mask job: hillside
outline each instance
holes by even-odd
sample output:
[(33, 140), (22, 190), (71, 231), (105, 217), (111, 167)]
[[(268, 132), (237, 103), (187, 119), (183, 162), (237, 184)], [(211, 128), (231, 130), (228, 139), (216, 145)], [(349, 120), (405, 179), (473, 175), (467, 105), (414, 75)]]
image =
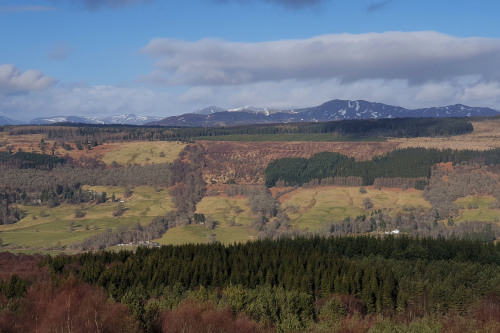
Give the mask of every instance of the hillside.
[[(448, 160), (439, 155), (427, 165), (419, 167), (406, 166), (415, 159), (408, 157), (379, 166), (370, 164), (373, 159), (381, 160), (387, 153), (407, 147), (432, 144), (442, 148), (480, 147), (482, 151), (499, 147), (500, 121), (488, 119), (471, 122), (467, 120), (420, 118), (412, 122), (408, 120), (347, 120), (335, 122), (229, 128), (161, 128), (81, 126), (24, 126), (8, 127), (2, 134), (2, 160), (1, 171), (3, 224), (0, 228), (3, 249), (28, 251), (37, 250), (78, 251), (88, 249), (112, 247), (124, 240), (155, 240), (161, 244), (220, 241), (225, 243), (306, 232), (339, 233), (347, 232), (380, 233), (397, 228), (432, 235), (438, 234), (482, 232), (485, 223), (496, 225), (500, 214), (497, 207), (497, 191), (489, 185), (496, 184), (498, 169), (489, 165), (442, 175), (443, 179), (458, 180), (454, 186), (428, 177), (433, 163)], [(284, 178), (278, 172), (273, 182), (279, 186), (266, 189), (263, 185), (269, 177), (265, 169), (285, 158), (306, 161), (317, 154), (335, 153), (345, 155), (352, 171), (358, 172), (368, 165), (373, 174), (327, 174), (320, 176), (295, 173), (299, 178)], [(435, 137), (387, 138), (380, 135), (389, 131), (416, 134), (432, 133)], [(393, 165), (404, 165), (412, 174), (388, 174)], [(465, 160), (465, 164), (485, 162), (485, 156), (475, 153)], [(385, 223), (376, 227), (367, 217), (375, 215)], [(304, 171), (332, 172), (313, 165)], [(294, 165), (285, 161), (277, 170), (289, 173), (287, 166)], [(192, 142), (164, 141), (188, 136)], [(463, 188), (474, 189), (471, 184), (484, 184), (475, 192), (467, 192)], [(344, 132), (340, 137), (335, 133), (322, 133), (325, 129)], [(428, 182), (434, 184), (431, 191), (421, 191)], [(359, 133), (373, 133), (374, 137), (358, 137)], [(456, 226), (447, 226), (449, 216), (456, 222)], [(496, 237), (498, 231), (494, 228), (487, 237)], [(132, 197), (121, 202), (126, 192)], [(436, 217), (434, 211), (439, 211), (440, 216), (435, 225)], [(357, 135), (342, 141), (351, 132)], [(201, 133), (204, 140), (192, 139)], [(282, 187), (288, 183), (299, 187)], [(360, 193), (362, 186), (367, 194)]]

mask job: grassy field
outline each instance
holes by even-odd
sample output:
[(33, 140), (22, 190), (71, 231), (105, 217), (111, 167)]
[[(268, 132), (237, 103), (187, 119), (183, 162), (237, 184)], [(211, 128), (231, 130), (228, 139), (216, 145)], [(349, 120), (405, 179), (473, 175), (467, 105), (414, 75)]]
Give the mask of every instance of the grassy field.
[(459, 208), (459, 216), (454, 219), (455, 222), (474, 221), (499, 222), (500, 218), (500, 208), (493, 208), (489, 207), (496, 202), (495, 198), (491, 196), (468, 196), (466, 197), (457, 199), (455, 203)]
[[(386, 213), (394, 216), (406, 206), (430, 208), (429, 203), (423, 199), (421, 191), (411, 189), (404, 191), (400, 189), (386, 189), (378, 190), (371, 187), (366, 187), (367, 193), (362, 194), (358, 187), (349, 187), (327, 186), (328, 187), (300, 188), (280, 197), (280, 201), (291, 220), (291, 224), (301, 230), (313, 231), (321, 229), (325, 224), (333, 220), (339, 221), (349, 216), (353, 218), (360, 215), (369, 215), (372, 210), (381, 209)], [(213, 197), (205, 197), (197, 206), (197, 213), (202, 213), (216, 221), (214, 229), (209, 231), (205, 225), (193, 225), (170, 229), (161, 239), (155, 240), (162, 244), (203, 243), (207, 241), (207, 234), (214, 234), (215, 240), (226, 244), (236, 242), (243, 242), (256, 238), (257, 233), (251, 226), (252, 221), (255, 216), (251, 213), (247, 198), (242, 196), (230, 197), (221, 195)], [(365, 198), (369, 198), (373, 204), (373, 208), (365, 210), (364, 203)]]
[[(354, 218), (361, 215), (369, 215), (371, 211), (381, 209), (386, 214), (393, 216), (407, 208), (430, 208), (430, 204), (422, 197), (422, 191), (411, 189), (406, 190), (390, 188), (376, 189), (370, 186), (365, 187), (367, 193), (361, 193), (359, 187), (324, 186), (326, 187), (300, 188), (281, 196), (279, 200), (290, 218), (291, 224), (301, 230), (317, 231), (332, 220), (339, 221), (349, 217)], [(157, 241), (161, 244), (205, 243), (208, 239), (207, 234), (213, 234), (215, 240), (226, 244), (236, 242), (244, 242), (256, 238), (257, 234), (251, 227), (252, 220), (255, 216), (250, 212), (247, 198), (242, 196), (232, 197), (221, 195), (213, 197), (206, 197), (197, 205), (197, 213), (202, 213), (216, 221), (214, 229), (209, 231), (205, 225), (193, 225), (171, 229), (162, 238)], [(471, 196), (456, 200), (456, 205), (464, 207), (455, 221), (457, 223), (476, 220), (493, 222), (497, 222), (500, 215), (500, 209), (490, 209), (490, 204), (496, 202), (492, 196)], [(364, 202), (368, 197), (374, 206), (370, 209), (366, 209)], [(468, 208), (469, 204), (476, 208)]]
[[(365, 187), (367, 193), (364, 194), (360, 192), (359, 187), (349, 187), (327, 186), (325, 187), (305, 188), (301, 188), (286, 194), (280, 198), (280, 201), (287, 212), (292, 221), (292, 224), (302, 230), (307, 228), (311, 231), (320, 229), (324, 224), (333, 220), (339, 221), (344, 219), (349, 216), (353, 218), (362, 215), (369, 215), (371, 211), (381, 209), (390, 215), (394, 215), (398, 212), (402, 210), (404, 206), (422, 207), (429, 208), (430, 204), (423, 199), (421, 192), (413, 189), (404, 191), (400, 189), (384, 189), (378, 190), (371, 187)], [(365, 209), (364, 202), (366, 198), (370, 199), (373, 205), (372, 209)]]
[[(82, 206), (65, 204), (54, 208), (31, 206), (19, 206), (26, 213), (26, 217), (17, 223), (9, 225), (0, 225), (0, 234), (4, 247), (10, 248), (43, 249), (60, 248), (80, 241), (95, 234), (104, 232), (108, 229), (114, 230), (120, 227), (130, 227), (137, 223), (148, 224), (154, 216), (162, 215), (171, 210), (171, 200), (166, 190), (157, 191), (150, 187), (138, 187), (134, 189), (131, 197), (124, 199), (125, 213), (119, 217), (113, 217), (113, 212), (117, 210), (118, 202), (110, 202), (99, 204), (87, 204), (82, 207), (86, 214), (83, 218), (75, 218), (75, 211)], [(114, 192), (117, 199), (123, 198), (124, 189), (119, 187), (85, 187), (98, 192), (106, 192), (110, 199)]]
[[(148, 224), (154, 216), (162, 215), (171, 210), (171, 200), (166, 190), (157, 191), (150, 187), (135, 187), (130, 198), (124, 198), (124, 189), (119, 187), (84, 187), (97, 192), (106, 192), (109, 199), (114, 192), (117, 201), (123, 200), (126, 210), (122, 217), (113, 217), (113, 212), (117, 209), (118, 203), (109, 201), (103, 204), (89, 204), (82, 206), (86, 214), (84, 218), (75, 218), (74, 214), (79, 205), (63, 205), (54, 208), (26, 206), (19, 207), (26, 213), (26, 217), (16, 224), (0, 226), (0, 235), (5, 249), (20, 251), (25, 253), (59, 251), (66, 246), (80, 241), (92, 235), (104, 232), (108, 229), (115, 230), (120, 227), (130, 227), (137, 223)], [(429, 203), (423, 199), (422, 192), (412, 189), (405, 190), (384, 188), (380, 190), (365, 186), (366, 193), (361, 193), (359, 187), (326, 186), (311, 188), (299, 188), (280, 197), (281, 204), (291, 219), (291, 224), (301, 230), (316, 231), (332, 220), (340, 221), (349, 216), (353, 218), (359, 215), (369, 215), (371, 211), (381, 209), (387, 214), (394, 216), (406, 207), (419, 207), (430, 208)], [(166, 232), (162, 238), (155, 240), (163, 245), (170, 244), (202, 243), (213, 240), (226, 244), (256, 239), (258, 233), (251, 227), (254, 216), (251, 212), (247, 198), (243, 196), (230, 197), (221, 195), (205, 197), (197, 206), (197, 212), (214, 221), (214, 229), (208, 229), (206, 223), (173, 228)], [(500, 209), (491, 207), (495, 200), (492, 196), (470, 196), (458, 199), (455, 203), (460, 207), (459, 215), (455, 219), (456, 223), (475, 220), (498, 222), (500, 215)], [(365, 209), (364, 200), (370, 198), (373, 205), (372, 209)]]
[(241, 196), (237, 197), (218, 196), (216, 197), (205, 197), (197, 206), (197, 213), (201, 213), (215, 222), (214, 229), (209, 230), (206, 225), (193, 225), (182, 227), (173, 228), (166, 232), (164, 236), (156, 241), (163, 244), (203, 243), (207, 241), (207, 234), (212, 234), (215, 240), (227, 244), (237, 242), (244, 242), (255, 238), (256, 233), (251, 227), (253, 217), (250, 211), (247, 198)]
[(120, 146), (105, 154), (102, 159), (106, 164), (110, 164), (114, 161), (122, 165), (140, 164), (142, 165), (146, 164), (171, 162), (176, 159), (179, 154), (185, 146), (185, 144), (178, 142), (154, 141), (156, 142), (132, 142), (122, 143)]
[(189, 226), (179, 227), (173, 228), (169, 230), (164, 234), (162, 238), (154, 240), (162, 245), (177, 245), (191, 243), (206, 243), (206, 235), (207, 229), (202, 225), (191, 225)]

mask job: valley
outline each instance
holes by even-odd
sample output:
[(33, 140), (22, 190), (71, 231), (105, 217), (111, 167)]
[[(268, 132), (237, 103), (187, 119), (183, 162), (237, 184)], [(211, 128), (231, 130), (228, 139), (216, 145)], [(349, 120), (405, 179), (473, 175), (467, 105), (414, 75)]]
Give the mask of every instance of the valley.
[[(216, 242), (227, 244), (258, 239), (265, 236), (265, 228), (256, 221), (262, 216), (270, 223), (285, 216), (286, 227), (279, 232), (293, 234), (310, 233), (323, 235), (330, 224), (377, 214), (385, 215), (390, 220), (414, 211), (425, 212), (432, 208), (432, 203), (426, 200), (422, 190), (398, 187), (320, 184), (311, 183), (300, 187), (273, 187), (267, 190), (263, 187), (269, 162), (284, 158), (310, 158), (319, 152), (331, 152), (346, 155), (357, 161), (367, 161), (395, 150), (410, 147), (449, 149), (493, 149), (499, 147), (500, 120), (492, 120), (471, 122), (474, 130), (468, 134), (443, 137), (389, 138), (375, 142), (370, 139), (366, 141), (344, 142), (306, 141), (255, 141), (253, 135), (242, 136), (236, 141), (198, 139), (189, 145), (202, 147), (200, 172), (206, 185), (206, 195), (192, 208), (192, 214), (198, 214), (209, 222), (194, 221), (187, 215), (188, 221), (177, 221), (160, 238), (150, 239), (161, 244), (178, 244)], [(126, 230), (137, 225), (148, 225), (154, 217), (166, 215), (176, 209), (168, 187), (173, 183), (170, 172), (164, 173), (165, 180), (163, 184), (154, 181), (154, 177), (147, 180), (139, 174), (128, 178), (123, 172), (152, 172), (142, 168), (149, 166), (160, 170), (188, 158), (185, 151), (188, 144), (178, 141), (131, 141), (111, 142), (106, 140), (92, 147), (83, 145), (82, 149), (68, 137), (67, 144), (43, 134), (23, 134), (4, 131), (1, 135), (3, 151), (22, 151), (51, 154), (71, 159), (74, 167), (86, 169), (94, 165), (104, 169), (106, 176), (89, 184), (82, 177), (80, 190), (106, 194), (107, 198), (104, 203), (84, 202), (80, 204), (62, 203), (50, 208), (44, 205), (17, 204), (16, 208), (22, 212), (22, 218), (17, 223), (0, 225), (1, 248), (16, 251), (49, 251), (74, 252), (83, 239), (111, 231)], [(453, 220), (455, 224), (480, 221), (498, 224), (500, 212), (494, 195), (477, 194), (456, 198)], [(260, 196), (273, 198), (278, 214), (258, 213), (250, 202), (255, 194), (248, 194), (254, 188), (260, 188)], [(49, 171), (38, 171), (39, 175), (62, 174), (55, 178), (73, 177), (56, 169)], [(227, 196), (234, 186), (247, 187), (241, 194)], [(367, 232), (383, 233), (389, 228), (372, 228)], [(113, 216), (119, 205), (123, 206), (123, 214)], [(448, 218), (443, 216), (440, 220), (446, 226)], [(76, 217), (77, 210), (85, 216)], [(130, 196), (124, 199), (125, 191)], [(120, 178), (113, 181), (110, 177)]]

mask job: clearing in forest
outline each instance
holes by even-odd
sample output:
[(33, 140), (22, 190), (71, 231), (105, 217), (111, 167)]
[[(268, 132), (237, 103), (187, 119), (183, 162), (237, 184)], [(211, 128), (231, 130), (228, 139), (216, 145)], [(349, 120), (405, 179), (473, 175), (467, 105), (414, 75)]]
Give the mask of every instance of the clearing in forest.
[(492, 222), (497, 223), (500, 221), (500, 209), (496, 204), (496, 199), (492, 196), (487, 195), (479, 196), (470, 196), (464, 197), (457, 199), (454, 203), (458, 206), (459, 210), (459, 215), (453, 219), (455, 222), (476, 221)]
[[(200, 203), (198, 203), (196, 213), (205, 215), (206, 221), (202, 224), (199, 223), (187, 226), (173, 228), (167, 231), (162, 238), (155, 240), (161, 244), (205, 243), (209, 240), (215, 240), (225, 244), (237, 242), (245, 242), (254, 238), (257, 232), (251, 228), (252, 220), (255, 217), (251, 213), (247, 198), (243, 196), (229, 197), (222, 195), (219, 196), (210, 196), (204, 197)], [(213, 228), (211, 225), (209, 221), (213, 221)]]
[[(390, 215), (394, 215), (398, 212), (402, 211), (404, 207), (412, 207), (416, 208), (420, 207), (429, 208), (430, 204), (422, 197), (422, 192), (414, 189), (408, 189), (404, 192), (402, 189), (384, 188), (380, 190), (374, 189), (372, 185), (365, 187), (367, 193), (361, 193), (359, 187), (352, 187), (324, 186), (326, 187), (303, 188), (299, 188), (280, 197), (279, 200), (289, 216), (293, 225), (302, 230), (307, 228), (312, 231), (321, 229), (325, 224), (333, 220), (340, 221), (348, 217), (354, 218), (363, 215), (369, 216), (371, 211), (380, 209)], [(374, 207), (367, 209), (365, 206), (365, 199), (369, 199)]]
[(184, 148), (185, 144), (179, 142), (159, 141), (152, 142), (126, 142), (116, 146), (116, 148), (104, 155), (102, 159), (106, 164), (110, 164), (114, 161), (121, 165), (127, 165), (138, 164), (142, 165), (146, 164), (159, 163), (173, 162)]

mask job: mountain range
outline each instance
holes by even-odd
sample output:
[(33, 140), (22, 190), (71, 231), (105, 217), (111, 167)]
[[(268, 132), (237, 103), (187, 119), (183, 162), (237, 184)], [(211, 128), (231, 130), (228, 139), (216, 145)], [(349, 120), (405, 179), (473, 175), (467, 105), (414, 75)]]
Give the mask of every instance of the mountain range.
[(64, 122), (92, 124), (113, 124), (136, 125), (169, 126), (188, 126), (195, 127), (248, 125), (253, 124), (303, 122), (317, 122), (348, 119), (365, 119), (419, 117), (459, 117), (496, 116), (500, 113), (494, 109), (482, 107), (474, 107), (458, 104), (448, 106), (413, 109), (407, 109), (402, 107), (360, 100), (353, 101), (335, 99), (317, 106), (299, 109), (281, 110), (263, 108), (245, 107), (234, 109), (226, 109), (216, 106), (210, 106), (194, 112), (175, 116), (165, 117), (140, 116), (133, 114), (97, 117), (61, 116), (36, 118), (26, 122), (19, 121), (0, 116), (0, 125), (17, 125), (21, 124), (38, 125), (54, 124)]
[(402, 107), (360, 100), (353, 101), (345, 100), (332, 100), (317, 106), (299, 109), (285, 110), (259, 109), (250, 107), (228, 110), (213, 106), (192, 113), (168, 117), (156, 122), (149, 123), (148, 125), (173, 126), (229, 126), (255, 124), (305, 122), (317, 122), (348, 119), (365, 119), (419, 117), (459, 117), (492, 116), (500, 115), (498, 111), (490, 108), (480, 107), (471, 107), (460, 104), (441, 107), (435, 107), (415, 109), (407, 109)]
[(143, 125), (147, 123), (161, 120), (164, 117), (144, 116), (140, 116), (133, 114), (127, 114), (123, 115), (119, 115), (98, 117), (63, 116), (45, 117), (32, 118), (32, 120), (23, 122), (0, 116), (0, 125), (47, 125), (59, 123), (72, 123), (95, 124), (105, 124), (109, 125), (112, 124), (135, 125)]

